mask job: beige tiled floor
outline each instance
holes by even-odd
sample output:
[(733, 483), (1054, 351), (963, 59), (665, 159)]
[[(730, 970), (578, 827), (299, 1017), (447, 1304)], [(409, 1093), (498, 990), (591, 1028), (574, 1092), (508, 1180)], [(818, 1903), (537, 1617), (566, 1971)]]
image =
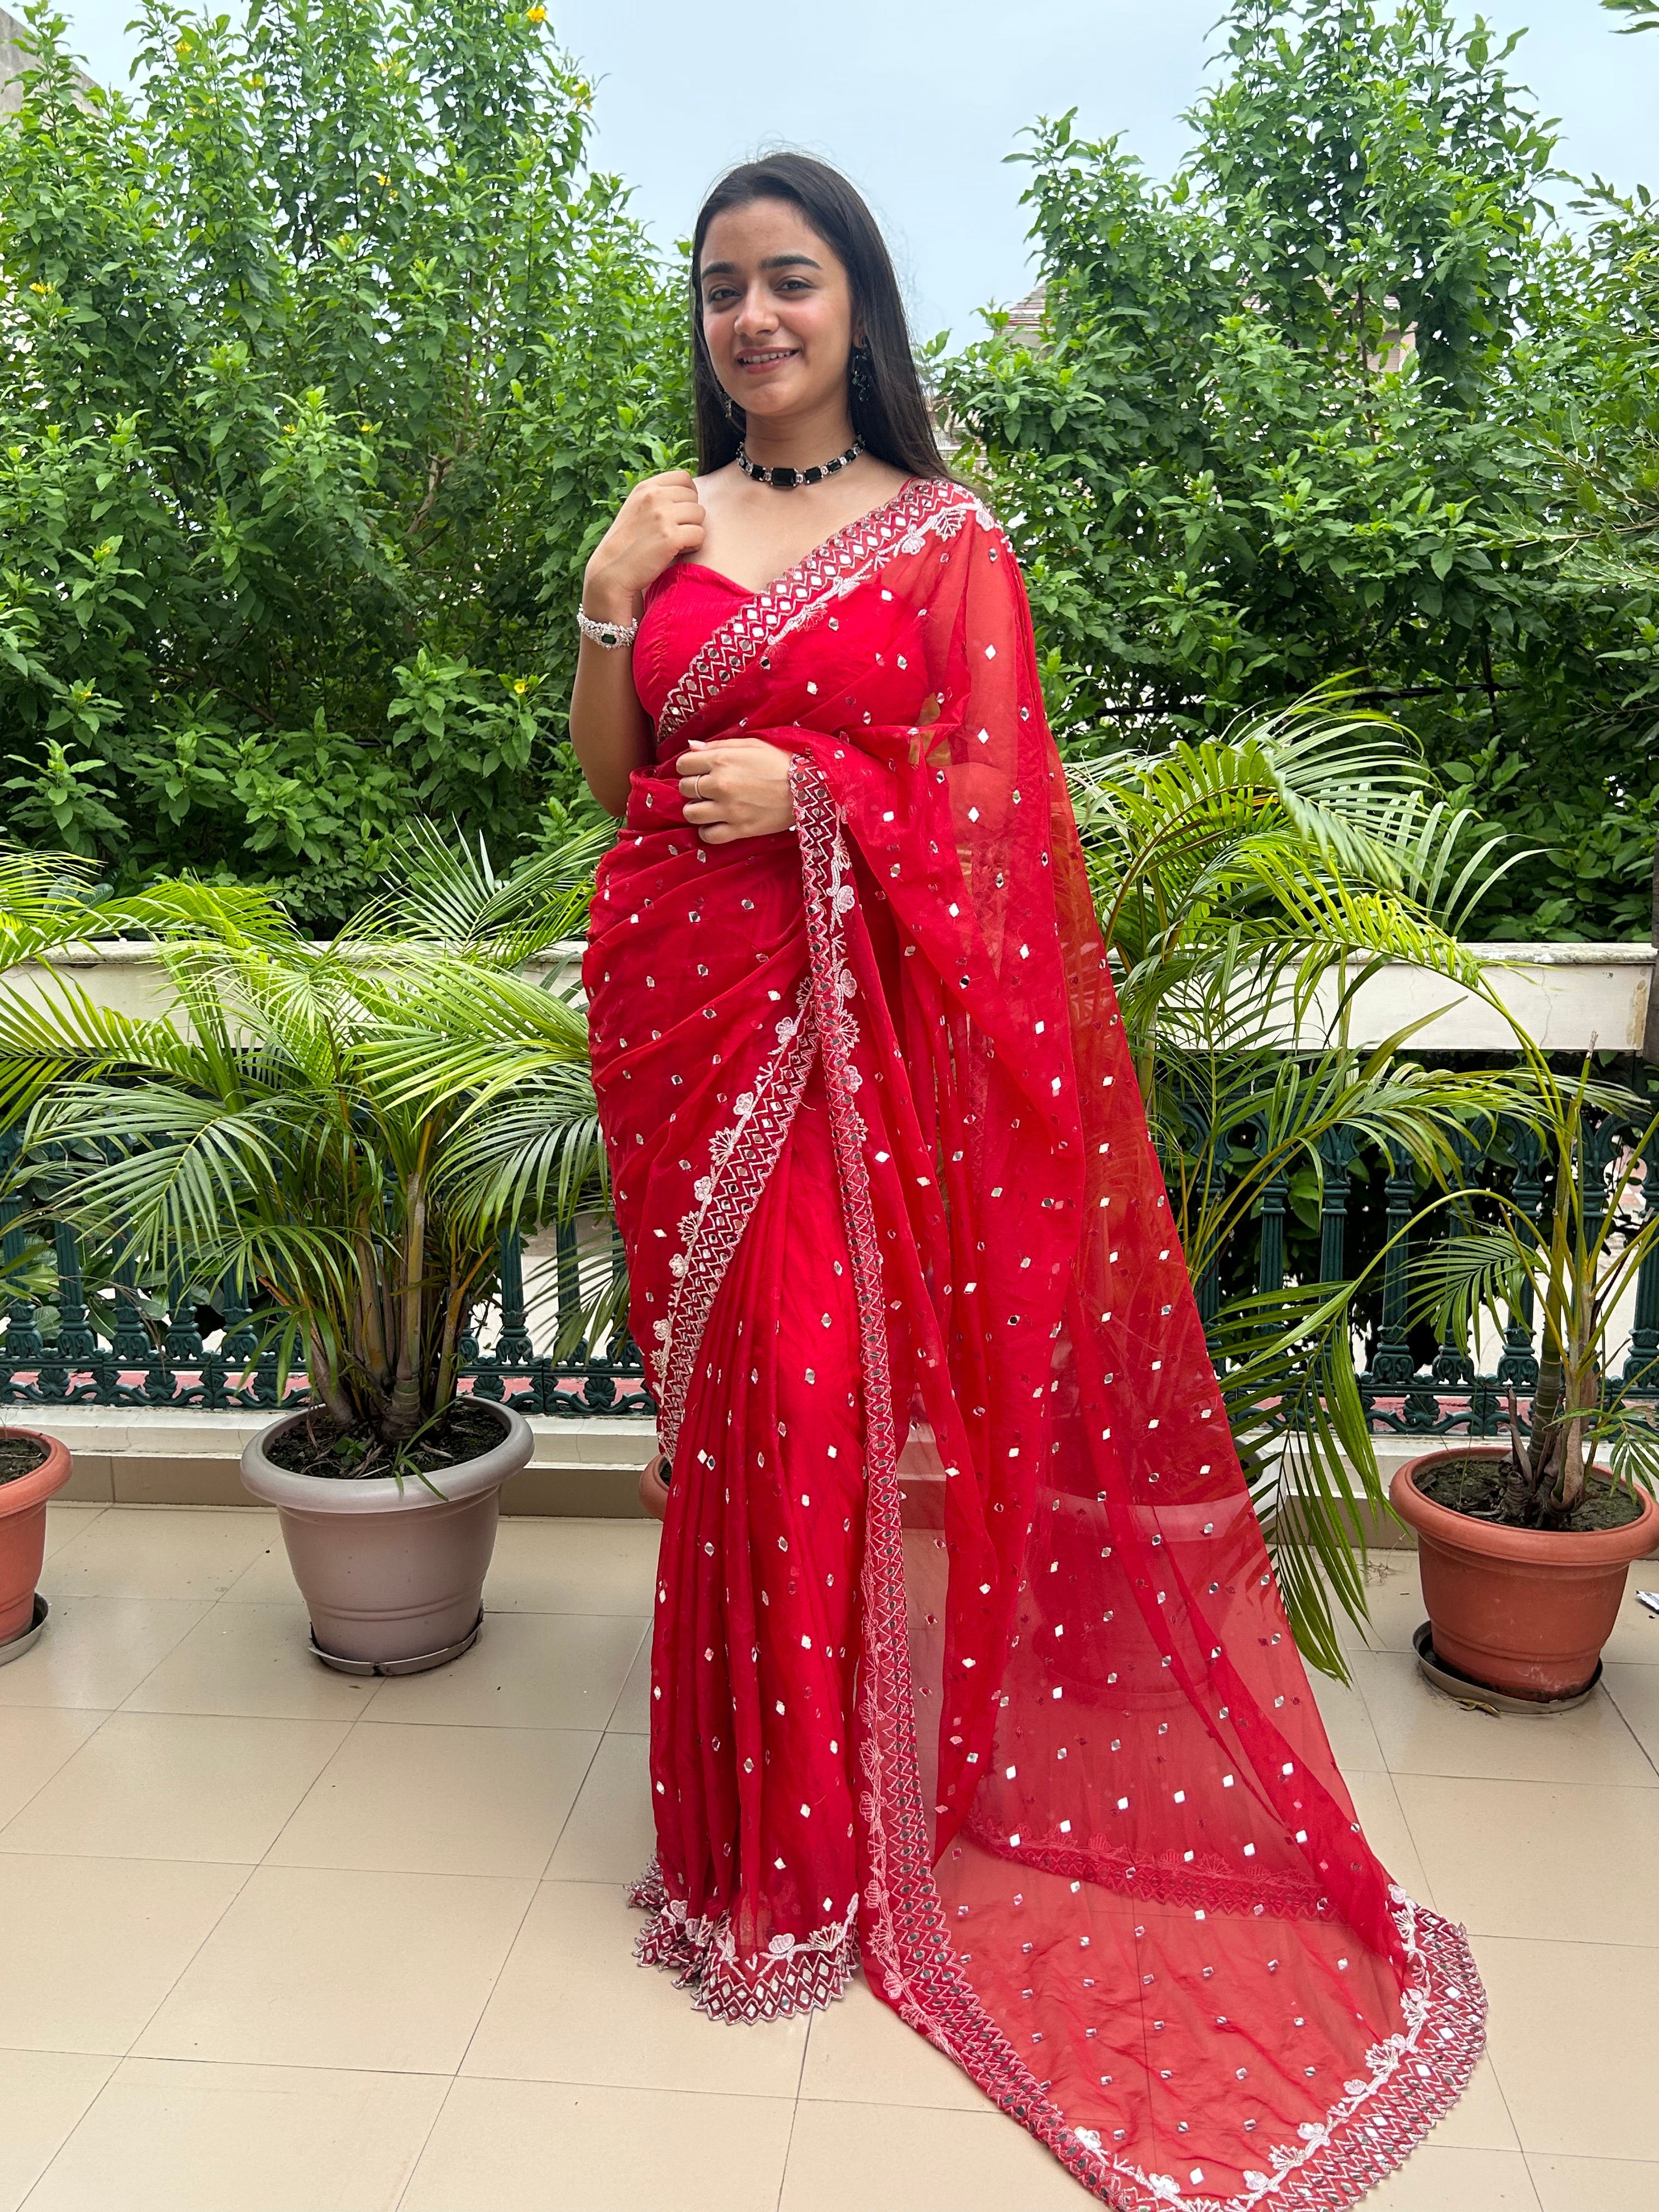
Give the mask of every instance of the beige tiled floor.
[[(481, 1644), (459, 1665), (421, 1680), (363, 1685), (317, 1666), (271, 1520), (252, 1511), (53, 1508), (47, 1638), (0, 1674), (0, 2212), (1083, 2212), (1076, 2185), (860, 1986), (825, 2015), (745, 2033), (708, 2024), (665, 1978), (632, 1967), (621, 1885), (649, 1853), (644, 1740), (653, 1530), (637, 1523), (505, 1523)], [(1651, 2087), (1659, 1951), (1659, 1624), (1629, 1601), (1610, 1649), (1606, 1690), (1577, 1715), (1496, 1720), (1438, 1698), (1415, 1677), (1408, 1639), (1422, 1613), (1413, 1561), (1395, 1557), (1377, 1570), (1372, 1649), (1358, 1653), (1353, 1690), (1320, 1684), (1319, 1698), (1369, 1834), (1404, 1882), (1469, 1926), (1492, 1997), (1491, 2055), (1454, 2114), (1370, 2203), (1386, 2212), (1659, 2212), (1659, 2102)]]

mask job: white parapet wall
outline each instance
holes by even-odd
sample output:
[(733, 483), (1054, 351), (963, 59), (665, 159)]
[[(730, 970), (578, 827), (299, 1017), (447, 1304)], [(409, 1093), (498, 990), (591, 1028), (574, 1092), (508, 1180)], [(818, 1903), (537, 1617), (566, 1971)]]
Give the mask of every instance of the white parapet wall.
[[(1496, 1006), (1440, 976), (1401, 964), (1390, 965), (1372, 976), (1358, 992), (1348, 1024), (1352, 1042), (1373, 1045), (1430, 1016), (1434, 1017), (1409, 1040), (1414, 1050), (1501, 1052), (1515, 1047), (1504, 1008), (1540, 1046), (1553, 1051), (1638, 1050), (1643, 1042), (1656, 953), (1652, 945), (1493, 943), (1468, 948), (1484, 964)], [(71, 979), (97, 1003), (134, 1017), (154, 1018), (168, 1011), (171, 994), (156, 949), (149, 943), (94, 941), (0, 972), (0, 988), (40, 994), (52, 988), (48, 970)], [(577, 980), (582, 947), (574, 943), (555, 947), (529, 967), (531, 975), (560, 988)], [(1324, 1026), (1317, 1002), (1301, 1040), (1312, 1044)], [(1324, 996), (1327, 1010), (1338, 988), (1333, 984)]]
[(1357, 994), (1350, 1023), (1352, 1042), (1373, 1046), (1431, 1014), (1435, 1017), (1408, 1040), (1411, 1050), (1498, 1052), (1513, 1048), (1515, 1042), (1505, 1010), (1537, 1045), (1549, 1051), (1638, 1050), (1643, 1044), (1656, 954), (1654, 946), (1642, 944), (1492, 944), (1473, 945), (1468, 949), (1486, 965), (1486, 980), (1498, 1004), (1495, 1006), (1443, 978), (1402, 965), (1389, 965), (1368, 980)]

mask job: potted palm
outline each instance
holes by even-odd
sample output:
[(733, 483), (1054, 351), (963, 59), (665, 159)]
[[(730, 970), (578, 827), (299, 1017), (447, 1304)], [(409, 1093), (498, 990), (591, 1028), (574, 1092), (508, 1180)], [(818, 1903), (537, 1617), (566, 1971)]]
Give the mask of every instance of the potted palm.
[[(98, 883), (95, 864), (81, 855), (0, 846), (0, 993), (20, 1015), (36, 1002), (40, 981), (50, 991), (56, 963), (83, 957), (90, 942), (136, 935), (147, 939), (194, 935), (207, 911), (252, 938), (276, 924), (276, 910), (264, 893), (234, 887), (207, 891), (191, 880), (163, 881), (141, 892), (116, 896)], [(47, 1501), (69, 1481), (73, 1464), (67, 1446), (50, 1434), (15, 1425), (0, 1425), (0, 1664), (17, 1657), (34, 1642), (47, 1620), (48, 1602), (35, 1591), (44, 1553)], [(0, 1261), (0, 1286), (8, 1297), (52, 1295), (51, 1244), (20, 1237), (15, 1256), (8, 1234), (6, 1257)], [(0, 1129), (9, 1126), (39, 1088), (35, 1077), (20, 1064), (0, 1076)], [(12, 1170), (8, 1165), (2, 1219), (21, 1208)]]
[(36, 1586), (43, 1560), (47, 1502), (69, 1480), (72, 1465), (70, 1452), (60, 1440), (27, 1429), (0, 1424), (0, 1665), (18, 1656), (33, 1642), (46, 1618), (46, 1600), (37, 1595)]
[[(1298, 1279), (1285, 1264), (1282, 1218), (1292, 1181), (1323, 1186), (1333, 1146), (1413, 1160), (1441, 1184), (1457, 1179), (1456, 1139), (1470, 1117), (1499, 1109), (1508, 1086), (1492, 1073), (1415, 1066), (1401, 1054), (1413, 1032), (1356, 1043), (1352, 1012), (1359, 989), (1380, 968), (1400, 963), (1474, 990), (1482, 966), (1458, 939), (1474, 906), (1509, 865), (1474, 817), (1439, 799), (1412, 741), (1387, 717), (1357, 705), (1338, 682), (1278, 710), (1247, 714), (1220, 733), (1109, 750), (1067, 766), (1095, 899), (1146, 1109), (1255, 1506), (1299, 1648), (1309, 1664), (1344, 1680), (1348, 1669), (1334, 1615), (1365, 1619), (1367, 1531), (1387, 1514), (1386, 1495), (1353, 1372), (1351, 1325), (1358, 1279)], [(1276, 1217), (1255, 1289), (1223, 1284), (1227, 1251), (1268, 1210)]]
[(1659, 1508), (1651, 1494), (1659, 1472), (1659, 1431), (1608, 1375), (1608, 1354), (1643, 1261), (1659, 1237), (1659, 1213), (1646, 1189), (1659, 1115), (1645, 1121), (1635, 1100), (1591, 1084), (1589, 1064), (1567, 1085), (1524, 1036), (1517, 1099), (1542, 1142), (1549, 1190), (1541, 1224), (1504, 1192), (1482, 1193), (1484, 1221), (1465, 1218), (1420, 1261), (1420, 1310), (1463, 1342), (1483, 1316), (1496, 1331), (1517, 1316), (1540, 1327), (1540, 1353), (1527, 1429), (1510, 1390), (1505, 1442), (1447, 1447), (1421, 1455), (1398, 1470), (1390, 1489), (1395, 1509), (1416, 1532), (1433, 1658), (1477, 1684), (1536, 1704), (1577, 1698), (1593, 1682), (1623, 1594), (1630, 1564), (1659, 1546)]
[(309, 1402), (280, 1413), (243, 1455), (245, 1486), (277, 1511), (319, 1658), (349, 1671), (414, 1671), (457, 1656), (477, 1634), (501, 1483), (530, 1457), (532, 1435), (521, 1415), (459, 1389), (470, 1312), (490, 1294), (503, 1227), (568, 1216), (603, 1174), (581, 1017), (568, 992), (540, 986), (525, 963), (580, 923), (599, 839), (586, 836), (501, 878), (428, 830), (410, 836), (401, 886), (326, 947), (273, 928), (252, 935), (204, 903), (196, 939), (161, 948), (177, 1005), (166, 1020), (135, 1020), (94, 1006), (70, 977), (58, 977), (27, 1009), (0, 999), (0, 1085), (32, 1095), (24, 1156), (55, 1178), (50, 1207), (137, 1264), (161, 1254), (188, 1279), (240, 1281), (283, 1401), (290, 1370), (304, 1365)]

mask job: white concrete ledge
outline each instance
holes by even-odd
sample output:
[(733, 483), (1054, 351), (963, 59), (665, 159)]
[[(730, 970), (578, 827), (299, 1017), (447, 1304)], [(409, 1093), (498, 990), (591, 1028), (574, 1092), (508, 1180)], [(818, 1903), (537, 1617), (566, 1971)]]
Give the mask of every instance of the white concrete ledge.
[[(241, 1448), (271, 1419), (242, 1410), (190, 1412), (163, 1408), (79, 1407), (0, 1409), (0, 1425), (38, 1428), (62, 1438), (74, 1454), (74, 1474), (63, 1495), (68, 1501), (121, 1504), (252, 1505), (240, 1485), (238, 1464)], [(503, 1491), (502, 1510), (510, 1514), (632, 1518), (640, 1515), (635, 1490), (639, 1472), (656, 1447), (654, 1424), (642, 1415), (565, 1419), (537, 1415), (530, 1419), (536, 1443), (533, 1462)], [(1406, 1437), (1381, 1433), (1374, 1441), (1384, 1487), (1402, 1462), (1456, 1437)], [(1389, 1516), (1369, 1516), (1370, 1541), (1382, 1547), (1413, 1547), (1415, 1540)]]
[[(252, 1505), (240, 1480), (239, 1459), (244, 1445), (274, 1418), (249, 1412), (84, 1407), (0, 1407), (0, 1426), (36, 1428), (59, 1437), (72, 1451), (75, 1472), (62, 1495), (68, 1501), (125, 1504)], [(640, 1512), (635, 1492), (639, 1472), (655, 1448), (655, 1426), (647, 1416), (572, 1419), (531, 1417), (536, 1447), (531, 1464), (502, 1491), (502, 1510), (507, 1513), (635, 1518)]]

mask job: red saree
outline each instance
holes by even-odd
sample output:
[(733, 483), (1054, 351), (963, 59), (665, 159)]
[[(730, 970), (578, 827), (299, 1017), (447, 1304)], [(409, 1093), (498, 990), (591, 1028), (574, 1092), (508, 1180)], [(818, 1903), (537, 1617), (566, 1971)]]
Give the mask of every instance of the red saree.
[[(660, 759), (635, 778), (626, 827), (601, 871), (586, 964), (597, 1084), (632, 1278), (633, 1327), (653, 1367), (673, 1484), (662, 1542), (653, 1646), (651, 1769), (659, 1854), (635, 1897), (650, 1913), (638, 1955), (675, 1970), (716, 2018), (748, 2021), (829, 2002), (854, 1971), (1046, 2144), (1097, 2199), (1121, 2208), (1346, 2207), (1395, 2166), (1455, 2098), (1480, 2053), (1484, 2001), (1462, 1933), (1405, 1898), (1365, 1846), (1291, 1640), (1231, 1443), (1132, 1073), (1040, 690), (1024, 592), (1008, 544), (970, 493), (916, 482), (757, 596), (696, 565), (672, 570), (651, 599), (635, 657)], [(684, 823), (671, 763), (690, 738), (759, 735), (790, 751), (797, 823), (789, 835), (706, 848)]]

